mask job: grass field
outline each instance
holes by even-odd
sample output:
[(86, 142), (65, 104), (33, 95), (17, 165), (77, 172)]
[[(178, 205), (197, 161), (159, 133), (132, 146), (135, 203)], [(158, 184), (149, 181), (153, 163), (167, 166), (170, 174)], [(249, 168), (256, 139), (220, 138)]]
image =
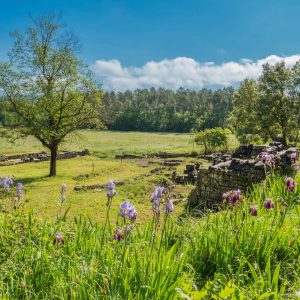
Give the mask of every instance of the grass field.
[[(78, 150), (89, 149), (94, 155), (107, 157), (111, 157), (116, 154), (125, 153), (134, 153), (141, 154), (158, 152), (162, 151), (171, 152), (189, 152), (197, 149), (197, 146), (192, 144), (192, 134), (161, 133), (128, 132), (103, 131), (88, 130), (81, 130), (68, 137), (65, 143), (61, 146), (60, 150)], [(32, 137), (18, 140), (13, 144), (4, 138), (0, 138), (0, 146), (1, 144), (0, 154), (18, 153), (22, 153), (46, 150), (39, 141)]]
[[(49, 162), (30, 163), (4, 167), (0, 167), (0, 175), (11, 175), (24, 184), (26, 195), (29, 201), (25, 206), (26, 211), (32, 210), (42, 217), (49, 217), (53, 219), (60, 212), (59, 199), (61, 182), (68, 184), (67, 200), (64, 204), (64, 210), (70, 207), (69, 217), (82, 214), (96, 221), (105, 219), (106, 195), (104, 190), (85, 191), (75, 192), (73, 187), (77, 184), (85, 185), (100, 183), (105, 184), (109, 179), (126, 181), (125, 185), (118, 188), (118, 194), (113, 203), (111, 213), (112, 220), (116, 217), (119, 205), (124, 199), (129, 199), (137, 208), (139, 212), (139, 222), (143, 223), (151, 214), (149, 198), (155, 186), (167, 178), (164, 174), (151, 174), (150, 171), (155, 168), (161, 167), (162, 160), (147, 159), (137, 160), (120, 160), (114, 159), (114, 154), (127, 153), (135, 153), (144, 154), (163, 151), (172, 152), (188, 152), (193, 151), (192, 136), (188, 134), (172, 134), (125, 132), (119, 132), (83, 130), (74, 135), (60, 148), (66, 150), (80, 150), (88, 148), (93, 156), (58, 161), (58, 173), (56, 178), (48, 178)], [(31, 137), (26, 139), (18, 140), (13, 145), (1, 137), (1, 154), (34, 152), (45, 150), (38, 141)], [(190, 186), (178, 186), (175, 191), (186, 197), (191, 188)], [(187, 162), (193, 162), (197, 159), (186, 159), (177, 169), (181, 171)], [(82, 180), (72, 178), (82, 175), (93, 175), (91, 178)], [(177, 216), (183, 211), (184, 203), (180, 203), (176, 212)], [(166, 170), (166, 174), (171, 174), (172, 170)], [(151, 160), (152, 164), (147, 163)]]
[[(111, 212), (111, 218), (115, 220), (120, 203), (126, 199), (128, 199), (135, 205), (139, 212), (139, 222), (146, 220), (151, 214), (151, 208), (150, 197), (155, 185), (157, 185), (165, 177), (161, 175), (150, 174), (150, 170), (160, 166), (154, 164), (148, 165), (146, 160), (128, 160), (102, 159), (91, 156), (87, 157), (58, 161), (58, 175), (54, 178), (47, 177), (49, 165), (49, 162), (35, 163), (31, 163), (5, 167), (1, 167), (0, 171), (2, 175), (7, 175), (14, 176), (16, 179), (24, 184), (26, 197), (30, 200), (25, 207), (27, 211), (32, 210), (40, 216), (54, 218), (60, 211), (60, 187), (62, 183), (66, 183), (68, 187), (67, 194), (67, 199), (64, 204), (64, 210), (70, 206), (69, 216), (79, 215), (81, 214), (89, 217), (95, 221), (103, 220), (105, 216), (106, 205), (106, 194), (105, 190), (83, 191), (78, 192), (73, 190), (76, 184), (86, 185), (90, 184), (101, 183), (105, 184), (109, 179), (126, 181), (125, 185), (117, 188), (118, 194), (114, 199)], [(74, 180), (73, 177), (93, 173), (97, 175), (89, 179), (81, 180)], [(191, 187), (187, 186), (186, 187), (178, 186), (176, 190), (186, 196)], [(177, 211), (177, 215), (183, 210), (183, 203)]]
[[(139, 219), (141, 223), (148, 218), (151, 213), (149, 198), (155, 186), (167, 179), (165, 175), (149, 174), (152, 169), (160, 167), (161, 160), (156, 163), (148, 164), (149, 159), (139, 160), (125, 160), (121, 161), (113, 158), (117, 154), (126, 153), (145, 154), (161, 152), (174, 152), (181, 153), (190, 152), (194, 150), (201, 151), (201, 147), (192, 144), (193, 135), (189, 134), (161, 133), (122, 132), (82, 130), (71, 136), (62, 146), (60, 150), (78, 150), (89, 149), (92, 155), (88, 157), (77, 158), (68, 160), (58, 161), (58, 173), (56, 178), (47, 177), (49, 170), (49, 162), (31, 163), (4, 167), (0, 167), (0, 175), (9, 175), (14, 177), (25, 185), (26, 196), (29, 200), (25, 207), (27, 211), (32, 209), (41, 216), (54, 218), (60, 211), (59, 202), (60, 185), (65, 182), (68, 186), (67, 200), (64, 204), (64, 209), (70, 207), (69, 215), (73, 216), (81, 214), (88, 216), (94, 220), (103, 220), (105, 216), (105, 191), (98, 191), (78, 192), (74, 191), (74, 185), (79, 184), (83, 185), (100, 183), (104, 184), (109, 179), (126, 181), (125, 185), (118, 189), (119, 195), (114, 201), (111, 212), (112, 218), (116, 216), (119, 204), (127, 198), (136, 206), (140, 213)], [(35, 138), (31, 137), (11, 143), (2, 136), (1, 143), (0, 154), (26, 153), (46, 150)], [(186, 197), (192, 186), (178, 186), (175, 191)], [(72, 178), (81, 175), (90, 175), (94, 173), (97, 175), (89, 179), (77, 180)], [(185, 158), (183, 163), (176, 169), (182, 171), (186, 163), (197, 160)], [(183, 211), (184, 203), (181, 203), (176, 211), (178, 215)], [(232, 136), (230, 142), (231, 147), (236, 146), (236, 141)], [(167, 174), (171, 174), (172, 170), (167, 170)]]
[[(91, 153), (99, 157), (112, 157), (116, 154), (126, 153), (147, 154), (161, 152), (172, 152), (179, 153), (195, 151), (203, 151), (202, 147), (193, 143), (193, 135), (186, 133), (156, 133), (134, 132), (101, 131), (91, 130), (81, 130), (69, 136), (64, 144), (59, 148), (62, 150), (78, 150), (89, 149)], [(40, 142), (33, 137), (28, 137), (25, 139), (19, 139), (12, 144), (5, 138), (0, 136), (0, 154), (24, 153), (42, 151), (48, 151), (41, 144)], [(232, 134), (229, 138), (229, 150), (237, 147), (238, 143), (235, 137)]]

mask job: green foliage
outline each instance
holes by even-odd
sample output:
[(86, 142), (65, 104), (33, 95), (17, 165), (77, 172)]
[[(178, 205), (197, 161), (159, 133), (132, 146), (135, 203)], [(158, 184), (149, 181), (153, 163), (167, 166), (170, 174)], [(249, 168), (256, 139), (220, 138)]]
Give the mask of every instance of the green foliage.
[(214, 152), (217, 148), (221, 148), (225, 149), (227, 148), (228, 136), (228, 129), (227, 131), (221, 128), (214, 128), (210, 129), (206, 129), (203, 131), (196, 133), (195, 134), (195, 142), (200, 145), (204, 145), (205, 154), (206, 153), (211, 152)]
[(279, 140), (286, 144), (290, 141), (296, 143), (299, 138), (300, 123), (299, 122), (299, 87), (300, 67), (299, 62), (289, 69), (283, 61), (274, 65), (264, 64), (262, 74), (257, 81), (253, 80), (245, 79), (234, 95), (233, 105), (233, 109), (230, 120), (237, 136), (241, 142), (266, 142), (268, 139)]
[(257, 120), (257, 116), (256, 112), (258, 107), (258, 98), (259, 96), (258, 91), (258, 87), (257, 83), (253, 80), (245, 79), (241, 84), (239, 89), (234, 93), (233, 102), (233, 110), (230, 117), (230, 123), (233, 128), (236, 135), (241, 143), (259, 143), (261, 138), (260, 135), (260, 129), (259, 124)]
[(228, 114), (232, 107), (232, 102), (233, 88), (227, 88), (214, 91), (204, 89), (198, 92), (185, 89), (182, 88), (176, 91), (167, 90), (162, 88), (156, 89), (152, 88), (148, 90), (127, 91), (122, 93), (108, 92), (104, 94), (101, 111), (102, 117), (109, 129), (120, 130), (156, 131), (173, 132), (190, 132), (191, 129), (198, 130), (202, 130), (206, 128), (223, 127)]

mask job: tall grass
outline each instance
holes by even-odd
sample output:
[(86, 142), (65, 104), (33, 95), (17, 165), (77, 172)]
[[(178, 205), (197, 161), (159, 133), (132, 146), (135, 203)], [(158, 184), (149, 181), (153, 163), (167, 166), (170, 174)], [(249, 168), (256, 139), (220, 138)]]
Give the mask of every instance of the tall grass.
[[(207, 215), (200, 219), (186, 218), (176, 222), (169, 216), (165, 219), (162, 214), (159, 221), (151, 220), (144, 226), (136, 226), (128, 238), (117, 241), (113, 239), (115, 225), (105, 226), (85, 218), (76, 218), (71, 222), (65, 222), (66, 218), (59, 218), (53, 222), (40, 220), (37, 216), (20, 212), (0, 213), (0, 297), (10, 299), (284, 299), (297, 299), (297, 293), (300, 289), (300, 239), (299, 232), (300, 226), (299, 189), (292, 193), (286, 193), (284, 178), (273, 176), (263, 185), (256, 185), (238, 206), (230, 207), (220, 212)], [(52, 244), (57, 231), (63, 232), (65, 244)], [(276, 208), (268, 210), (263, 205), (267, 197), (272, 198)], [(254, 204), (259, 205), (257, 217), (249, 214), (249, 207)]]

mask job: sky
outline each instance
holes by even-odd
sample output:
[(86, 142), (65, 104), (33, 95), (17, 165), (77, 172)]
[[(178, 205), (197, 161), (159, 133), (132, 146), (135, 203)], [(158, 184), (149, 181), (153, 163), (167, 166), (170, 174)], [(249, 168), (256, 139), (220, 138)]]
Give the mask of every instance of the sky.
[(139, 88), (160, 87), (175, 89), (181, 87), (195, 89), (236, 85), (246, 77), (257, 78), (261, 72), (262, 64), (266, 62), (275, 63), (284, 59), (289, 66), (300, 59), (300, 0), (142, 0), (0, 0), (0, 61), (5, 61), (7, 51), (11, 48), (13, 40), (9, 37), (9, 33), (17, 29), (23, 31), (30, 23), (30, 15), (37, 16), (50, 11), (62, 12), (64, 22), (79, 37), (82, 47), (80, 55), (95, 73), (105, 89), (120, 91)]

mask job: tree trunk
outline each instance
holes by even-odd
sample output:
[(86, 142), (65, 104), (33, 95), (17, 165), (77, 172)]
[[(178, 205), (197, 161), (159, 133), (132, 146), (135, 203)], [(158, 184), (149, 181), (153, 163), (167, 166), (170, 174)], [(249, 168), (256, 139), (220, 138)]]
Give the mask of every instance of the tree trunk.
[(282, 137), (283, 141), (282, 141), (285, 147), (286, 145), (287, 147), (287, 134), (285, 129), (283, 129)]
[(49, 176), (52, 177), (56, 176), (56, 168), (57, 156), (57, 152), (58, 148), (59, 147), (55, 146), (51, 148), (50, 149), (51, 153), (50, 164), (50, 172)]

